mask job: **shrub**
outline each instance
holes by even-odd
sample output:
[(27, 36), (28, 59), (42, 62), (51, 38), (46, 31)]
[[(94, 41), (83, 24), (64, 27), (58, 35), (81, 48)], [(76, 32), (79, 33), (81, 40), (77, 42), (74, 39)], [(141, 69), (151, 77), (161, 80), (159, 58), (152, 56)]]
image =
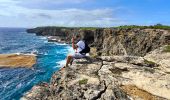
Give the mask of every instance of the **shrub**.
[(170, 52), (170, 45), (169, 45), (165, 47), (163, 51), (166, 52)]
[(145, 59), (144, 58), (144, 63), (149, 67), (154, 67), (158, 65), (154, 62), (150, 61), (149, 61)]
[(79, 85), (86, 84), (87, 84), (88, 79), (81, 79), (83, 80), (79, 80)]

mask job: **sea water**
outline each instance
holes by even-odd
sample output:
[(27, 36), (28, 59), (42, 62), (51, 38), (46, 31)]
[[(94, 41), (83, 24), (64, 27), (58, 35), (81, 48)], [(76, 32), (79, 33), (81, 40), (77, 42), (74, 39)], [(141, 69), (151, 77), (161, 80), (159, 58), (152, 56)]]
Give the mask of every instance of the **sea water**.
[(0, 100), (18, 100), (25, 92), (29, 90), (35, 85), (41, 82), (46, 81), (44, 82), (49, 82), (51, 77), (54, 72), (58, 70), (62, 66), (60, 65), (65, 63), (65, 61), (66, 55), (71, 51), (70, 46), (65, 44), (54, 43), (48, 42), (47, 38), (42, 36), (37, 36), (34, 34), (26, 33), (26, 29), (18, 28), (0, 28), (0, 54), (19, 53), (33, 53), (37, 55), (37, 62), (33, 67), (32, 69), (26, 68), (0, 68)]

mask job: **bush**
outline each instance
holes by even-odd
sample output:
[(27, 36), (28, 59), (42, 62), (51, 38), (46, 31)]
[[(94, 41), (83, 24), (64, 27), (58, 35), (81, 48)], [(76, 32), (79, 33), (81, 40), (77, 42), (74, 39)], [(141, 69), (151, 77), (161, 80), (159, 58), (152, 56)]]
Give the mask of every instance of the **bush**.
[(157, 29), (161, 29), (170, 30), (170, 26), (159, 24), (155, 24), (157, 25), (146, 26), (132, 25), (127, 25), (115, 27), (114, 28), (126, 29), (130, 29), (129, 28), (131, 29), (134, 28), (147, 29), (145, 28)]
[(170, 52), (170, 45), (169, 45), (165, 47), (163, 51), (166, 52)]
[(79, 80), (79, 85), (86, 84), (87, 84), (88, 79), (82, 79), (84, 80)]

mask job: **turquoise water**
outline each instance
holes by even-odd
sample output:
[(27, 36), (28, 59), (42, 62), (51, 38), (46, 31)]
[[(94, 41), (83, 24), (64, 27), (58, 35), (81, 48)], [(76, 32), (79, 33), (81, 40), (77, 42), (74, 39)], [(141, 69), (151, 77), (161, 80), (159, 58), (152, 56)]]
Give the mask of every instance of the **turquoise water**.
[(33, 52), (37, 54), (37, 62), (33, 67), (33, 69), (23, 68), (17, 68), (13, 69), (5, 68), (0, 68), (0, 100), (9, 100), (13, 99), (14, 100), (18, 100), (23, 94), (25, 92), (31, 89), (31, 87), (40, 82), (44, 81), (49, 82), (52, 75), (55, 71), (56, 71), (61, 67), (60, 63), (64, 60), (70, 49), (70, 46), (65, 44), (51, 43), (47, 42), (46, 38), (41, 36), (37, 36), (34, 34), (30, 34), (25, 32), (25, 29), (4, 28), (0, 28), (0, 54), (15, 53), (29, 53)]

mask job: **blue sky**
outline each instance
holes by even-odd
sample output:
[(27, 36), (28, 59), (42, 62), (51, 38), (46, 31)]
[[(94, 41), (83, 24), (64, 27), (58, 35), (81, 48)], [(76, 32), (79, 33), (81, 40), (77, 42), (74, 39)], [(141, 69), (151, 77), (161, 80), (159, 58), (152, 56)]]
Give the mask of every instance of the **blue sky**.
[(49, 26), (66, 26), (70, 27), (85, 26), (90, 27), (88, 26), (97, 27), (107, 27), (123, 25), (151, 25), (159, 23), (167, 25), (170, 25), (170, 10), (169, 3), (170, 5), (170, 0), (0, 0), (0, 27), (26, 27)]

